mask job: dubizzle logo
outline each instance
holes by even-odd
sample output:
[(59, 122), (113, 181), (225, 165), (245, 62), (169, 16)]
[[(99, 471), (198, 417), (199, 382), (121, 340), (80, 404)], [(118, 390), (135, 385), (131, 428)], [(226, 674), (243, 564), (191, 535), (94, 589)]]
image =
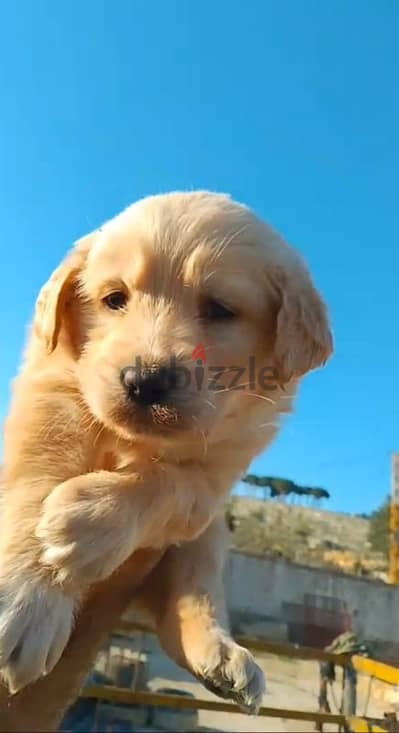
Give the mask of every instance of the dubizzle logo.
[(199, 343), (194, 349), (192, 353), (192, 360), (195, 361), (202, 361), (205, 365), (207, 360), (206, 357), (206, 353), (205, 348), (202, 343)]
[[(263, 366), (257, 370), (255, 356), (249, 355), (247, 365), (241, 366), (220, 366), (207, 364), (207, 355), (205, 346), (200, 342), (194, 347), (191, 357), (194, 364), (193, 370), (181, 364), (177, 363), (176, 358), (172, 358), (169, 366), (165, 365), (159, 370), (168, 384), (171, 378), (175, 389), (188, 389), (194, 380), (197, 389), (202, 390), (205, 380), (208, 391), (227, 391), (248, 389), (255, 391), (259, 386), (262, 391), (276, 390), (279, 384), (278, 371), (273, 367)], [(141, 357), (137, 355), (135, 366), (129, 367), (139, 375), (151, 373), (151, 368), (143, 366)]]

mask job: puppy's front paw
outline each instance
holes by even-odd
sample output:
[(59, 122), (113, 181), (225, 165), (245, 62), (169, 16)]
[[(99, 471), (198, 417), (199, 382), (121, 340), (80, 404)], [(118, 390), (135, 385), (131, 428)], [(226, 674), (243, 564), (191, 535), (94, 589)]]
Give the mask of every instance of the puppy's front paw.
[(235, 643), (230, 637), (221, 630), (212, 630), (199, 656), (197, 651), (196, 659), (191, 659), (192, 670), (208, 690), (221, 697), (235, 701), (243, 711), (250, 714), (254, 714), (258, 712), (266, 688), (264, 674), (250, 653), (244, 648)]
[(108, 577), (121, 565), (134, 549), (132, 528), (128, 524), (129, 517), (123, 510), (123, 504), (117, 497), (102, 492), (101, 487), (87, 491), (72, 491), (60, 485), (45, 500), (41, 517), (36, 530), (36, 535), (43, 547), (41, 562), (53, 570), (55, 582), (70, 588), (80, 588)]
[(25, 580), (19, 582), (15, 580), (12, 584), (1, 583), (0, 588), (0, 675), (10, 691), (14, 693), (51, 671), (58, 661), (68, 641), (73, 626), (74, 612), (74, 601), (59, 590), (43, 584)]

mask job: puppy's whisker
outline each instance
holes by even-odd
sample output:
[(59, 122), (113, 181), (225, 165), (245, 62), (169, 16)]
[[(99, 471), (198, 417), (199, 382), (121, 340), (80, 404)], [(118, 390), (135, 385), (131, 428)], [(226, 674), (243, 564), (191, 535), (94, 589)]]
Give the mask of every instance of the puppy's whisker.
[(98, 441), (100, 437), (103, 433), (105, 429), (105, 425), (103, 425), (97, 433), (97, 434), (93, 442), (93, 447), (95, 447), (96, 446)]
[(273, 405), (276, 405), (276, 402), (270, 398), (265, 396), (266, 395), (261, 395), (256, 393), (250, 392), (246, 392), (245, 394), (265, 401)]
[(222, 394), (232, 392), (239, 392), (243, 390), (252, 383), (248, 382), (247, 383), (243, 383), (232, 387), (227, 387), (223, 389), (219, 390), (219, 389), (215, 390), (216, 395), (217, 394)]
[[(203, 450), (203, 454), (204, 458), (207, 454), (208, 448), (207, 438), (204, 432), (201, 428), (198, 428), (198, 431), (202, 438), (204, 447)], [(198, 424), (198, 420), (194, 415), (190, 415), (194, 423)]]
[(215, 275), (217, 271), (213, 271), (209, 273), (208, 273), (204, 279), (204, 281), (205, 283), (209, 281), (209, 279), (210, 279)]
[(206, 457), (208, 450), (208, 445), (207, 438), (204, 432), (204, 431), (201, 430), (200, 433), (203, 439), (204, 443), (204, 457)]

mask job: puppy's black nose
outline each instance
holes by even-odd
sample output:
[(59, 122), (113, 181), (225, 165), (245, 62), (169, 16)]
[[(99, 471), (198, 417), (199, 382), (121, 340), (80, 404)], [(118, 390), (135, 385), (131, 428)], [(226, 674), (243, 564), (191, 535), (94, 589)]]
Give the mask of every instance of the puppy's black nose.
[(143, 406), (161, 405), (166, 403), (171, 389), (175, 386), (176, 380), (173, 370), (166, 367), (146, 368), (138, 369), (129, 365), (121, 371), (120, 378), (129, 400), (133, 401)]

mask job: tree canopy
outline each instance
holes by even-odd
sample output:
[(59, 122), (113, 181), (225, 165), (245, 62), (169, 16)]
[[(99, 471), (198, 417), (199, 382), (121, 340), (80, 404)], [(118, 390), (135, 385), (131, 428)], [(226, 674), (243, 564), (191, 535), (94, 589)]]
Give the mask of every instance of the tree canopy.
[(249, 485), (262, 488), (265, 498), (267, 490), (270, 498), (283, 497), (291, 495), (312, 497), (316, 500), (327, 499), (331, 498), (329, 492), (325, 489), (317, 487), (310, 487), (300, 486), (291, 480), (277, 477), (259, 476), (252, 474), (248, 474), (241, 480)]

